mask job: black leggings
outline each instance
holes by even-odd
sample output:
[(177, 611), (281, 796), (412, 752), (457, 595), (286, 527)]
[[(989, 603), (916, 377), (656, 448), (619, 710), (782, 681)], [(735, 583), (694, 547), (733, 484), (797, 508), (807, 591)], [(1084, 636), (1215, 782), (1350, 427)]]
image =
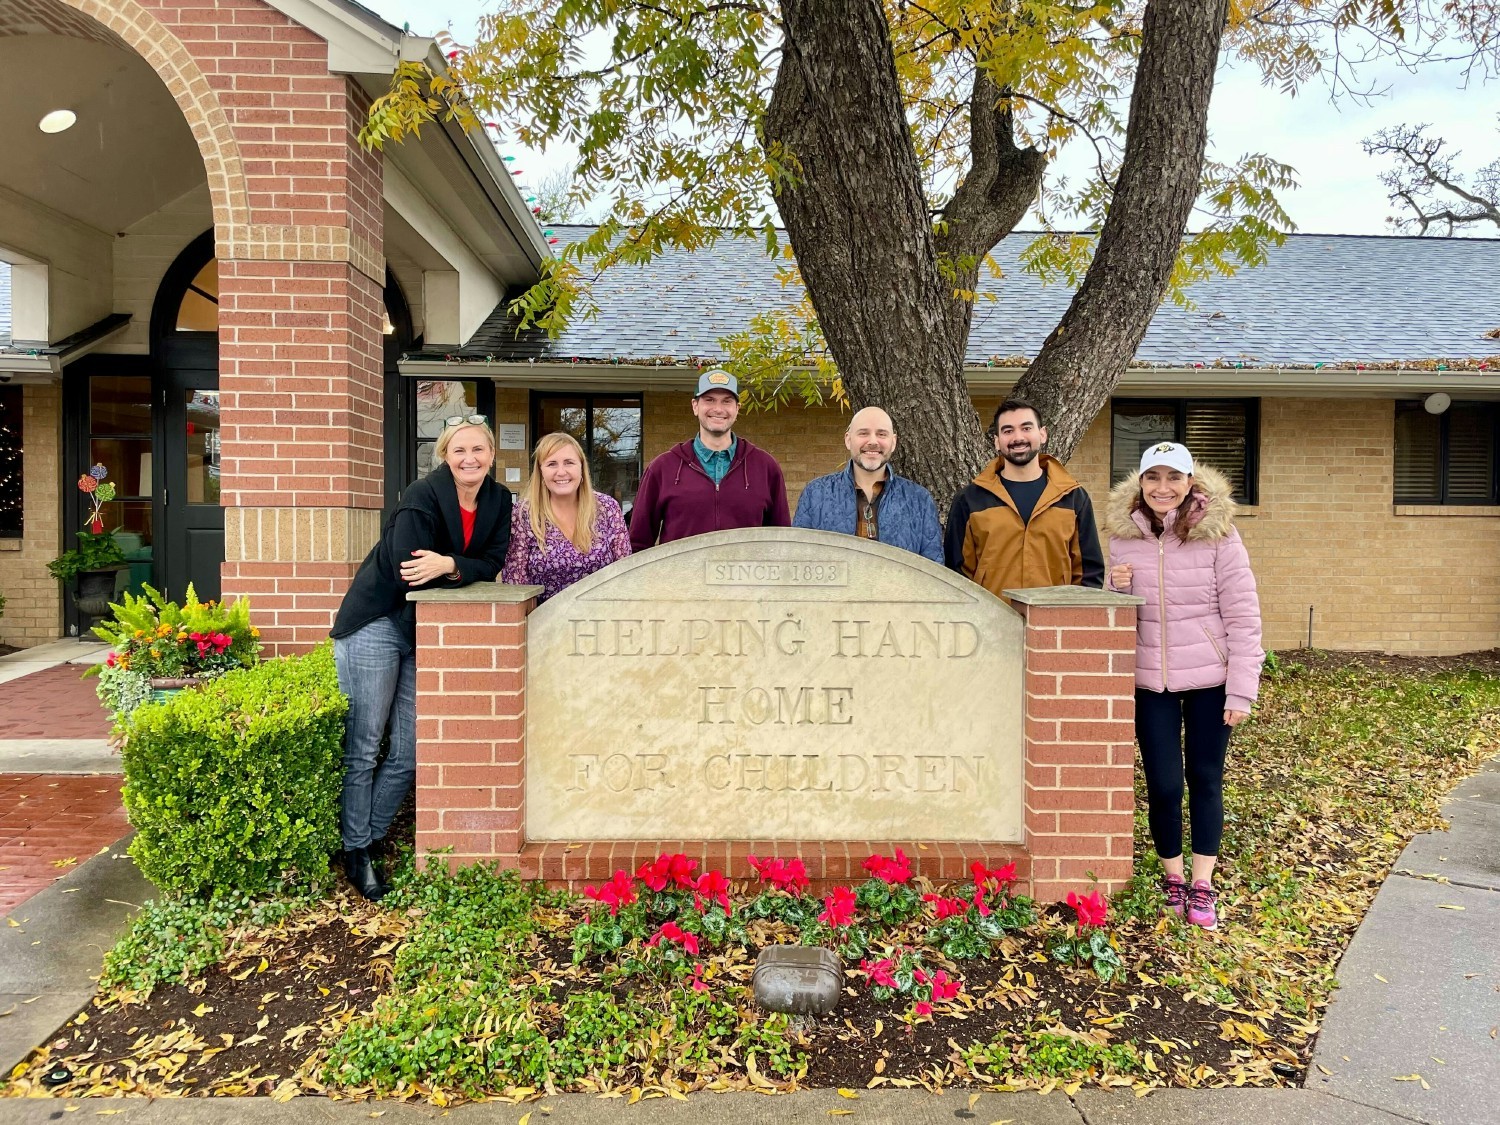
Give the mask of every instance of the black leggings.
[(1182, 855), (1182, 809), (1185, 759), (1193, 852), (1198, 855), (1216, 856), (1219, 850), (1223, 821), (1223, 779), (1225, 758), (1231, 729), (1224, 724), (1225, 686), (1177, 692), (1159, 692), (1136, 688), (1136, 729), (1147, 786), (1149, 827), (1158, 856), (1168, 860)]

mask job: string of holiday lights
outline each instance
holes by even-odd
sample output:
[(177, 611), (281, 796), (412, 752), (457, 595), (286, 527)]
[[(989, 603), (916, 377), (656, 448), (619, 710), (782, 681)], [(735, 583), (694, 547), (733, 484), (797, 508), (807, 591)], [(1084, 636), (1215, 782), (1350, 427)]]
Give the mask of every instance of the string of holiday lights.
[(23, 453), (22, 406), (22, 390), (18, 387), (2, 387), (0, 391), (0, 536), (19, 536), (23, 530), (22, 458)]

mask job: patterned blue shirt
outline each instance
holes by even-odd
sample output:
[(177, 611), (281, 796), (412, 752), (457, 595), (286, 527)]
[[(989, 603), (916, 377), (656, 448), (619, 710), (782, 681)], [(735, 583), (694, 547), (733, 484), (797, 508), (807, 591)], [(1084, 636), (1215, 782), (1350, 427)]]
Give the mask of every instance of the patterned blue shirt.
[(731, 434), (731, 442), (727, 449), (718, 451), (711, 450), (702, 442), (701, 435), (693, 437), (693, 445), (696, 456), (701, 466), (712, 481), (717, 485), (721, 483), (730, 469), (738, 439)]

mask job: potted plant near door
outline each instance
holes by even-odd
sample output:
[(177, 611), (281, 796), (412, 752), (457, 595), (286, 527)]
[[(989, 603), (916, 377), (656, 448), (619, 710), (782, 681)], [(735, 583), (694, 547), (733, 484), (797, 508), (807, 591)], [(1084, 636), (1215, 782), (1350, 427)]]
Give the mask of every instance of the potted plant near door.
[(124, 554), (111, 532), (104, 529), (102, 506), (115, 497), (114, 483), (105, 480), (108, 474), (105, 465), (95, 464), (78, 480), (78, 487), (90, 501), (91, 508), (84, 528), (76, 533), (80, 546), (65, 552), (47, 564), (48, 570), (56, 579), (73, 584), (74, 599), (80, 611), (88, 616), (87, 628), (80, 630), (80, 639), (86, 639), (94, 623), (106, 614), (115, 591), (117, 576), (127, 565)]

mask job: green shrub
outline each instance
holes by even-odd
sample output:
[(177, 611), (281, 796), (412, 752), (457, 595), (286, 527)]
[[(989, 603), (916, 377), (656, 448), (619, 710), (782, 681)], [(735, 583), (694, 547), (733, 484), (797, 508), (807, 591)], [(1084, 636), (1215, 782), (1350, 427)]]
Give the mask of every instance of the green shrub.
[(339, 691), (330, 645), (325, 644), (306, 656), (287, 658), (228, 673), (201, 688), (137, 710), (123, 751), (125, 808), (137, 833), (129, 850), (143, 874), (164, 891), (192, 895), (232, 889), (254, 897), (285, 886), (304, 887), (327, 878), (327, 857), (337, 846), (343, 726), (348, 703)]

